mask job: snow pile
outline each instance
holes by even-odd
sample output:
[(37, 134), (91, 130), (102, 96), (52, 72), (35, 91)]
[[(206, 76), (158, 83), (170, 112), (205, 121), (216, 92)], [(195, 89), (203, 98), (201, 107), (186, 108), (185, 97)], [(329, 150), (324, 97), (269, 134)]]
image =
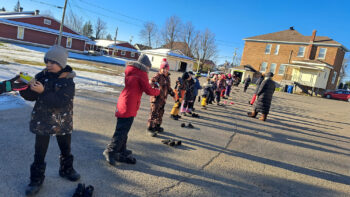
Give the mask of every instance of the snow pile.
[(0, 97), (0, 111), (16, 108), (20, 108), (26, 105), (29, 105), (29, 102), (26, 102), (22, 97), (14, 95), (15, 94), (9, 93), (5, 93), (7, 94), (1, 94)]
[[(124, 85), (124, 77), (120, 76), (114, 76), (96, 73), (93, 73), (85, 71), (75, 71), (77, 75), (74, 79), (76, 86), (77, 90), (81, 89), (86, 90), (102, 92), (107, 92), (118, 93), (118, 91), (114, 90), (112, 86), (119, 87)], [(9, 64), (0, 64), (0, 81), (11, 79), (12, 78), (21, 72), (25, 72), (32, 76), (34, 76), (41, 71), (45, 67), (39, 66), (26, 65), (24, 64), (11, 63)]]

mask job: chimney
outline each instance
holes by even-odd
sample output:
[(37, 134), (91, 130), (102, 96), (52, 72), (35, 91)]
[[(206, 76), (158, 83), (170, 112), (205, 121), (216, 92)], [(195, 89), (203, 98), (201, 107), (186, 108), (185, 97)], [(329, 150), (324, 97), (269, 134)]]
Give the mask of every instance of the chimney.
[(41, 10), (35, 10), (35, 14), (33, 15), (39, 15), (40, 11)]
[(308, 51), (307, 54), (306, 59), (310, 60), (314, 58), (311, 57), (312, 55), (313, 42), (315, 41), (316, 33), (318, 31), (314, 30), (313, 29), (312, 35), (310, 39), (310, 43), (308, 47)]
[(293, 30), (294, 30), (294, 26), (292, 26), (288, 29)]
[(23, 7), (20, 7), (19, 10), (19, 12), (23, 12)]

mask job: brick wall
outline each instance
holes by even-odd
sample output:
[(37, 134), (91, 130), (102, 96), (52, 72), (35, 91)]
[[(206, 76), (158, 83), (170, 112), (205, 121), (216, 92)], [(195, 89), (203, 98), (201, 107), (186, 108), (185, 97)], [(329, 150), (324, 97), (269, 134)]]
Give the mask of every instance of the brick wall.
[[(275, 43), (264, 43), (260, 42), (246, 41), (245, 44), (243, 54), (241, 60), (241, 65), (246, 65), (248, 64), (254, 67), (255, 69), (260, 71), (261, 65), (264, 61), (268, 63), (266, 71), (267, 73), (271, 67), (271, 63), (277, 63), (274, 79), (276, 81), (280, 81), (283, 79), (283, 75), (278, 75), (278, 71), (281, 64), (286, 64), (293, 61), (304, 60), (308, 59), (307, 56), (309, 48), (308, 45), (287, 44)], [(321, 60), (333, 66), (335, 71), (339, 74), (342, 62), (345, 54), (343, 50), (338, 47), (313, 46), (311, 53), (311, 57), (317, 58), (320, 48), (327, 48), (326, 57)], [(298, 52), (300, 46), (306, 46), (304, 57), (297, 57)], [(332, 71), (328, 81), (328, 89), (334, 89), (336, 85), (331, 85), (331, 79), (333, 75)], [(272, 44), (272, 46), (270, 54), (265, 54), (265, 51), (267, 44)], [(290, 75), (292, 74), (292, 69), (290, 68), (286, 70), (285, 74)], [(280, 45), (278, 55), (274, 54), (277, 45)]]

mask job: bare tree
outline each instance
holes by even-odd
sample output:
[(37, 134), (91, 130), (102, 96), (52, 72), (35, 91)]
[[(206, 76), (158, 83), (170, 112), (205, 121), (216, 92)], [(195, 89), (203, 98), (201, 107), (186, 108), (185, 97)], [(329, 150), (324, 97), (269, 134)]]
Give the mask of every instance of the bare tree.
[(140, 30), (139, 35), (143, 41), (147, 46), (152, 47), (152, 44), (154, 40), (157, 33), (157, 27), (155, 23), (151, 22), (147, 22), (143, 24), (143, 29)]
[(74, 31), (81, 34), (82, 32), (83, 34), (83, 18), (78, 16), (71, 11), (66, 15), (64, 24), (70, 28)]
[(205, 62), (205, 60), (209, 60), (214, 59), (217, 53), (217, 47), (215, 41), (215, 34), (214, 34), (208, 29), (206, 29), (205, 32), (197, 32), (195, 38), (194, 46), (193, 49), (194, 49), (193, 53), (196, 59), (198, 59), (200, 62), (199, 66), (199, 70), (202, 70)]
[(107, 28), (106, 22), (103, 21), (99, 18), (98, 18), (96, 23), (95, 26), (95, 37), (96, 39), (100, 39), (105, 33), (105, 31)]
[(182, 39), (184, 43), (186, 43), (188, 47), (185, 50), (185, 55), (191, 57), (192, 57), (192, 51), (194, 47), (195, 35), (195, 29), (191, 22), (187, 22), (183, 27), (182, 35)]
[(169, 44), (169, 48), (172, 49), (173, 49), (173, 45), (176, 40), (178, 39), (180, 31), (181, 25), (181, 20), (179, 17), (175, 16), (171, 16), (171, 17), (167, 19), (165, 25), (164, 29), (162, 33), (163, 38), (163, 42), (166, 44)]

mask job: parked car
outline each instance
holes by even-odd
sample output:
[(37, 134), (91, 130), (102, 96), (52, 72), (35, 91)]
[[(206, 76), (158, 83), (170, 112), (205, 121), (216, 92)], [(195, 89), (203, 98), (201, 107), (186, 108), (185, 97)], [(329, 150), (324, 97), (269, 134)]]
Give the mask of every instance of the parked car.
[(335, 99), (344, 100), (350, 102), (350, 91), (348, 90), (337, 90), (335, 91), (326, 92), (323, 96), (329, 99)]

